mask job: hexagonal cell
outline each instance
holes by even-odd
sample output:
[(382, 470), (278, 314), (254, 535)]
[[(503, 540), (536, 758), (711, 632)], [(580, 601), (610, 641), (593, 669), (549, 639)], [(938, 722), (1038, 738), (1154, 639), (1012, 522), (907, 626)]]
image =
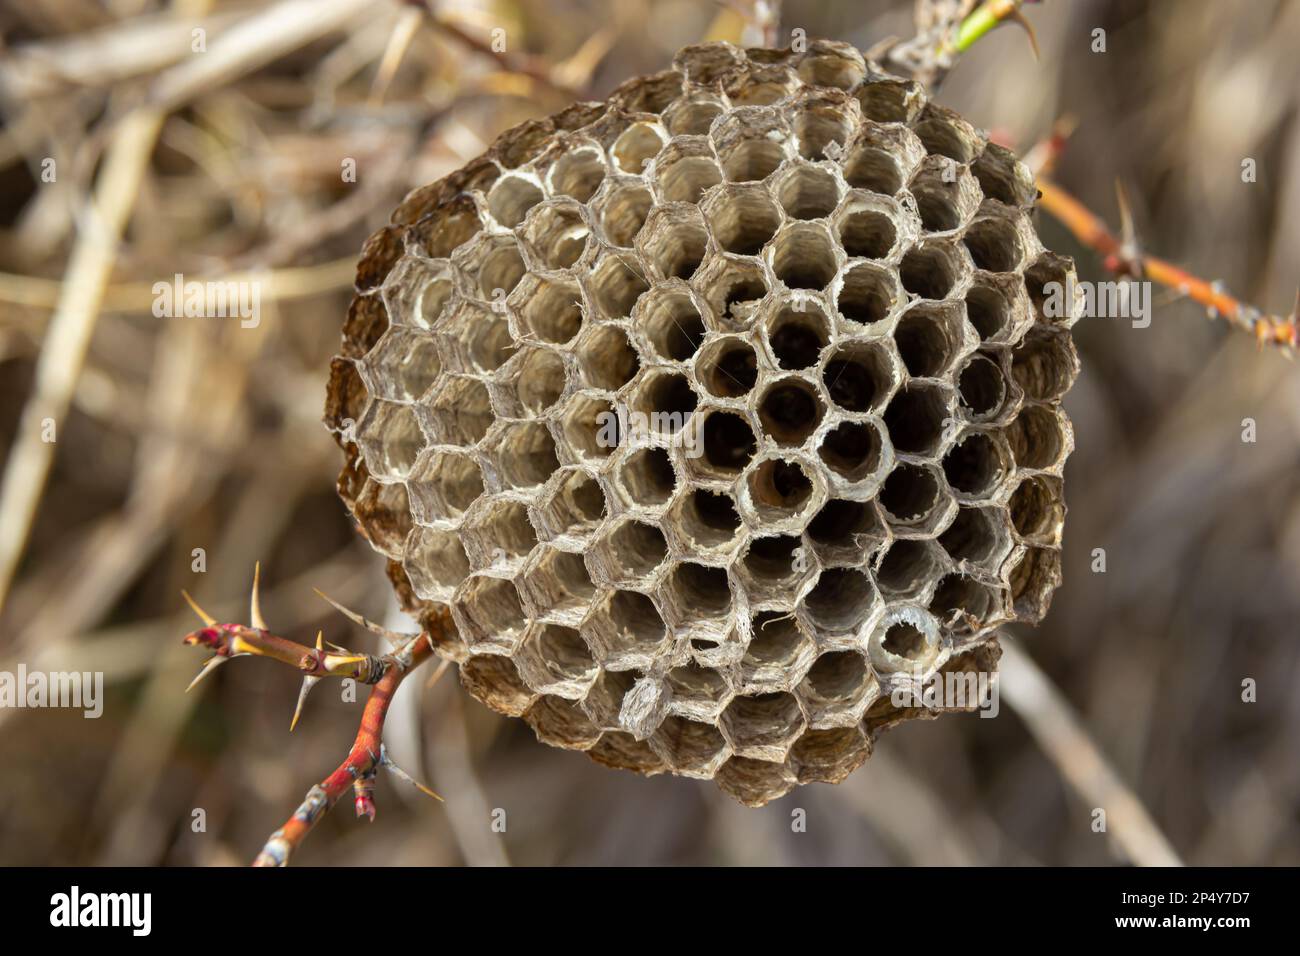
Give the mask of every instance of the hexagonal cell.
[(814, 165), (797, 165), (786, 169), (777, 177), (774, 185), (777, 198), (788, 216), (796, 220), (813, 220), (825, 218), (833, 212), (839, 201), (839, 184), (829, 171)]
[(588, 644), (607, 667), (649, 667), (667, 648), (672, 641), (663, 620), (650, 599), (639, 592), (618, 590), (606, 593), (592, 609), (581, 627)]
[(856, 195), (848, 201), (840, 214), (836, 216), (835, 227), (846, 255), (851, 258), (880, 259), (889, 259), (899, 243), (899, 224), (902, 216), (901, 211), (895, 209), (892, 201), (876, 197)]
[(514, 384), (519, 403), (527, 414), (534, 416), (543, 416), (560, 398), (566, 385), (566, 369), (564, 360), (559, 353), (550, 349), (537, 348), (523, 350), (521, 360), (517, 363)]
[(786, 691), (749, 696), (737, 696), (725, 709), (722, 716), (722, 728), (738, 754), (759, 760), (779, 761), (784, 760), (794, 742), (807, 726), (796, 697)]
[(686, 466), (694, 473), (702, 477), (731, 477), (741, 473), (756, 452), (757, 444), (752, 428), (742, 415), (732, 412), (714, 409), (702, 409), (694, 417), (700, 432), (696, 445), (700, 450), (699, 456), (687, 456)]
[(587, 384), (594, 388), (614, 392), (619, 390), (635, 377), (640, 368), (640, 360), (625, 331), (615, 325), (603, 325), (587, 330), (575, 346), (580, 366)]
[(643, 448), (633, 452), (619, 464), (615, 477), (623, 492), (632, 503), (641, 508), (657, 508), (667, 503), (676, 487), (677, 480), (671, 460), (666, 450), (659, 448)]
[(883, 597), (887, 600), (919, 600), (928, 593), (947, 566), (943, 553), (932, 541), (915, 539), (898, 539), (891, 543), (876, 569), (876, 582)]
[(1004, 216), (988, 216), (972, 222), (963, 235), (963, 241), (976, 267), (994, 273), (1016, 272), (1023, 266), (1025, 255), (1025, 245), (1016, 222)]
[(531, 211), (523, 228), (523, 239), (541, 268), (551, 270), (567, 269), (581, 259), (590, 242), (590, 230), (581, 205), (567, 200), (553, 200)]
[(952, 523), (938, 538), (939, 543), (954, 563), (981, 566), (991, 571), (996, 570), (999, 563), (1010, 551), (1011, 541), (1000, 512), (996, 509), (989, 509), (964, 507), (959, 509)]
[(1060, 479), (1052, 476), (1039, 475), (1026, 478), (1015, 489), (1008, 502), (1009, 515), (1016, 531), (1021, 537), (1034, 543), (1047, 546), (1059, 546), (1065, 513)]
[(439, 207), (430, 212), (421, 222), (417, 235), (428, 258), (447, 258), (457, 249), (467, 243), (484, 228), (471, 197), (463, 196), (459, 200)]
[(531, 613), (551, 621), (575, 626), (580, 623), (596, 591), (581, 554), (543, 547), (531, 557), (519, 583)]
[(899, 301), (900, 293), (893, 273), (871, 263), (856, 263), (848, 268), (834, 293), (835, 308), (846, 321), (860, 325), (871, 325), (888, 319)]
[(391, 326), (357, 366), (369, 392), (377, 398), (408, 402), (417, 399), (428, 389), (441, 370), (436, 341), (433, 336), (425, 332)]
[(820, 510), (806, 529), (815, 554), (824, 565), (850, 564), (857, 566), (885, 541), (886, 528), (874, 506), (869, 502), (840, 499), (830, 499)]
[[(714, 138), (718, 145), (718, 154), (726, 180), (733, 182), (749, 182), (763, 180), (774, 172), (787, 157), (788, 144), (785, 140), (772, 138), (773, 126), (767, 129), (755, 128), (742, 131), (735, 129), (733, 123), (733, 128), (714, 131)], [(719, 125), (725, 128), (733, 117), (729, 117)]]
[(879, 695), (879, 686), (863, 654), (857, 650), (827, 651), (817, 657), (801, 683), (798, 692), (808, 710), (810, 726), (820, 728), (853, 726)]
[(928, 456), (934, 456), (946, 440), (945, 427), (949, 415), (950, 395), (941, 387), (914, 382), (906, 385), (896, 393), (884, 413), (884, 419), (893, 446), (900, 452)]
[(862, 85), (855, 93), (865, 118), (880, 123), (911, 123), (926, 105), (925, 90), (918, 82), (890, 76), (877, 76)]
[(962, 633), (972, 633), (998, 620), (1002, 612), (1000, 592), (991, 587), (964, 574), (954, 573), (942, 578), (929, 605), (930, 611), (955, 632)]
[(473, 319), (469, 322), (460, 337), (464, 344), (465, 353), (471, 366), (467, 371), (478, 371), (482, 373), (490, 373), (503, 365), (515, 354), (517, 347), (509, 328), (508, 320), (502, 315), (467, 303), (473, 314)]
[(894, 339), (905, 367), (912, 377), (947, 377), (959, 356), (965, 353), (976, 343), (968, 336), (963, 307), (955, 302), (933, 303), (924, 301), (913, 306), (904, 313), (895, 329)]
[(453, 292), (453, 272), (448, 264), (410, 257), (402, 257), (385, 278), (381, 293), (384, 309), (392, 325), (428, 330), (437, 326), (444, 316)]
[(667, 138), (666, 132), (657, 123), (637, 122), (627, 127), (620, 135), (610, 150), (612, 160), (616, 168), (625, 174), (639, 175), (643, 173), (650, 162), (662, 149)]
[(638, 582), (653, 574), (667, 555), (667, 544), (661, 530), (656, 526), (642, 521), (628, 520), (612, 526), (602, 538), (592, 556), (601, 576), (613, 583), (629, 583)]
[(620, 730), (619, 716), (624, 699), (636, 682), (637, 672), (629, 670), (614, 671), (602, 668), (583, 703), (583, 707), (595, 725), (604, 730)]
[(694, 562), (681, 562), (676, 565), (666, 577), (661, 595), (664, 610), (679, 626), (710, 633), (720, 639), (731, 610), (732, 596), (725, 568), (706, 565)]
[(828, 146), (831, 153), (838, 153), (838, 148), (842, 148), (851, 134), (853, 127), (852, 116), (846, 109), (842, 98), (813, 95), (805, 97), (795, 109), (793, 124), (798, 153), (805, 159), (816, 161), (828, 158)]
[(459, 588), (451, 603), (451, 608), (459, 635), (469, 647), (481, 651), (490, 649), (505, 654), (513, 654), (524, 633), (526, 622), (525, 614), (516, 589), (509, 580), (475, 574), (466, 579)]
[(968, 320), (979, 334), (982, 341), (988, 341), (996, 338), (1012, 325), (1012, 306), (1004, 292), (994, 285), (983, 283), (977, 280), (966, 293), (965, 302)]
[(602, 155), (595, 147), (568, 150), (562, 153), (551, 166), (547, 175), (551, 191), (556, 194), (570, 197), (580, 203), (586, 203), (594, 196), (606, 177), (606, 166)]
[(1080, 365), (1070, 335), (1065, 332), (1036, 327), (1027, 334), (1023, 342), (1012, 354), (1012, 375), (1029, 398), (1038, 401), (1057, 401), (1071, 387)]
[(764, 325), (768, 346), (778, 367), (790, 371), (806, 369), (816, 364), (822, 351), (830, 341), (830, 323), (822, 307), (815, 302), (799, 297), (785, 303), (771, 313)]
[(599, 740), (600, 731), (583, 712), (579, 703), (556, 696), (541, 696), (523, 717), (533, 730), (539, 741), (552, 746), (585, 751)]
[(665, 768), (663, 761), (651, 748), (648, 742), (637, 740), (633, 735), (619, 731), (605, 732), (597, 744), (587, 751), (593, 760), (616, 769), (627, 769), (646, 774), (662, 772)]
[(726, 110), (723, 102), (717, 98), (703, 93), (697, 93), (678, 100), (671, 104), (664, 112), (663, 120), (670, 133), (675, 137), (684, 136), (707, 135), (713, 121)]
[(899, 267), (899, 276), (905, 290), (920, 299), (939, 300), (948, 298), (967, 271), (956, 246), (942, 241), (926, 240), (916, 245), (904, 255)]
[(819, 457), (833, 472), (848, 482), (863, 482), (880, 472), (888, 461), (884, 449), (884, 439), (877, 424), (873, 422), (843, 421), (823, 435), (818, 450)]
[(707, 332), (698, 308), (686, 288), (659, 287), (652, 290), (641, 299), (634, 322), (648, 340), (655, 353), (664, 360), (679, 362), (688, 360), (697, 352)]
[(579, 460), (598, 461), (607, 457), (622, 443), (622, 426), (618, 413), (608, 400), (580, 394), (569, 400), (560, 420), (564, 441), (559, 448), (569, 457), (576, 455)]
[(695, 278), (694, 285), (703, 296), (718, 327), (725, 329), (747, 329), (756, 310), (768, 292), (766, 280), (762, 269), (755, 263), (724, 257), (712, 258)]
[(668, 671), (666, 681), (671, 697), (668, 707), (669, 712), (693, 719), (709, 721), (716, 720), (722, 709), (732, 697), (727, 681), (719, 671), (692, 662)]
[(544, 197), (543, 191), (537, 183), (521, 175), (508, 174), (499, 178), (488, 193), (487, 202), (489, 212), (498, 223), (507, 229), (512, 229), (522, 221), (530, 209), (542, 201)]
[(726, 493), (697, 488), (688, 492), (673, 506), (673, 516), (670, 521), (677, 534), (681, 536), (688, 550), (710, 550), (727, 548), (734, 543), (741, 526), (741, 518), (731, 497)]
[(597, 528), (603, 519), (607, 508), (604, 496), (597, 481), (579, 469), (563, 469), (560, 478), (554, 483), (538, 509), (539, 523), (548, 538), (567, 535), (586, 536)]
[(1037, 191), (1032, 174), (1024, 164), (1020, 162), (1015, 152), (1000, 144), (988, 143), (971, 168), (978, 181), (985, 196), (1011, 206), (1029, 207), (1036, 199)]
[(559, 345), (570, 342), (580, 331), (583, 321), (581, 294), (577, 283), (571, 279), (529, 275), (510, 297), (509, 304), (519, 314), (522, 337)]
[(522, 716), (533, 704), (537, 697), (521, 679), (513, 662), (507, 658), (493, 653), (486, 653), (471, 658), (459, 666), (461, 683), (471, 694), (498, 712), (514, 717)]
[(1061, 562), (1059, 550), (1051, 548), (1029, 547), (1009, 576), (1009, 583), (1016, 616), (1028, 622), (1036, 623), (1041, 620), (1049, 608), (1053, 594), (1061, 581)]
[(482, 493), (484, 488), (480, 467), (470, 456), (448, 452), (433, 452), (420, 462), (411, 475), (407, 483), (413, 514), (417, 520), (426, 523), (434, 521), (459, 518)]
[(977, 353), (968, 359), (958, 374), (958, 392), (960, 405), (973, 422), (987, 422), (997, 418), (1007, 398), (1007, 385), (999, 364), (988, 355)]
[(837, 349), (826, 363), (822, 377), (829, 398), (838, 407), (850, 412), (870, 412), (879, 410), (893, 393), (897, 378), (888, 351), (879, 344), (854, 342)]
[(856, 726), (809, 730), (799, 738), (791, 752), (791, 759), (796, 770), (799, 783), (804, 784), (815, 782), (840, 783), (869, 758), (872, 750), (870, 739)]
[(674, 772), (687, 776), (708, 779), (712, 778), (717, 769), (730, 754), (730, 748), (722, 734), (711, 724), (699, 722), (676, 716), (670, 716), (661, 723), (652, 740), (652, 745), (665, 759)]
[(944, 498), (940, 484), (932, 466), (899, 462), (888, 476), (879, 493), (879, 503), (885, 510), (887, 518), (891, 524), (901, 526), (929, 525), (935, 512), (944, 506)]
[(1030, 405), (1023, 408), (1005, 432), (1016, 464), (1019, 468), (1032, 470), (1051, 469), (1059, 466), (1070, 447), (1071, 437), (1055, 411), (1043, 406)]
[(735, 398), (748, 394), (757, 380), (757, 356), (751, 344), (738, 336), (725, 336), (714, 340), (703, 350), (696, 364), (696, 374), (699, 381), (712, 395), (722, 398)]
[(722, 181), (722, 172), (708, 147), (707, 141), (690, 139), (676, 141), (665, 150), (655, 169), (655, 183), (662, 201), (672, 203), (678, 202), (695, 204), (700, 202), (706, 191)]
[(744, 805), (758, 807), (785, 795), (797, 782), (792, 771), (783, 763), (777, 763), (732, 755), (717, 772), (715, 780), (720, 788)]
[(694, 205), (674, 204), (653, 209), (645, 227), (636, 240), (637, 248), (662, 279), (688, 279), (695, 274), (706, 254), (709, 237), (700, 211)]
[(976, 432), (965, 435), (951, 449), (943, 460), (943, 469), (949, 485), (959, 497), (974, 499), (985, 498), (993, 494), (1006, 477), (1010, 469), (1010, 464), (1003, 446), (991, 434)]
[(869, 655), (874, 668), (880, 675), (909, 674), (920, 676), (928, 675), (941, 661), (941, 639), (937, 621), (927, 610), (913, 606), (891, 607), (874, 630), (868, 642)]
[(815, 643), (791, 612), (762, 611), (753, 617), (751, 624), (752, 635), (740, 664), (741, 682), (746, 693), (791, 690), (815, 657)]
[(1050, 252), (1044, 252), (1024, 273), (1024, 284), (1037, 316), (1048, 323), (1070, 327), (1081, 314), (1084, 291), (1078, 284), (1072, 260)]
[(770, 246), (769, 258), (774, 274), (787, 289), (821, 290), (827, 287), (835, 276), (837, 267), (837, 251), (831, 236), (823, 226), (816, 224), (795, 223), (787, 226), (778, 233)]
[(527, 508), (522, 502), (498, 499), (485, 500), (466, 517), (461, 536), (471, 563), (477, 569), (493, 568), (505, 571), (517, 565), (537, 543), (537, 536), (529, 520)]
[(608, 254), (599, 260), (588, 278), (588, 288), (598, 309), (608, 318), (620, 318), (630, 316), (639, 297), (649, 289), (648, 284), (628, 263), (618, 256)]
[(814, 501), (814, 486), (810, 469), (803, 461), (781, 457), (771, 457), (759, 462), (749, 470), (746, 478), (747, 504), (751, 507), (758, 522), (765, 524), (783, 522), (802, 515)]
[(370, 474), (375, 477), (397, 480), (405, 479), (411, 472), (426, 440), (420, 428), (415, 410), (411, 406), (372, 398), (356, 427), (356, 440)]
[(962, 167), (954, 167), (951, 161), (945, 158), (931, 157), (925, 160), (909, 184), (909, 189), (916, 202), (923, 229), (928, 232), (944, 233), (959, 229), (975, 215), (982, 198), (978, 184), (969, 171)]
[(758, 413), (765, 434), (781, 446), (792, 447), (801, 445), (816, 429), (824, 413), (824, 407), (815, 387), (805, 379), (797, 376), (786, 376), (775, 381), (764, 390), (759, 402)]
[(799, 535), (770, 535), (751, 538), (739, 568), (752, 604), (764, 601), (785, 601), (792, 597), (813, 572), (813, 559), (803, 551)]
[(494, 419), (488, 391), (481, 381), (466, 376), (444, 375), (428, 407), (429, 420), (436, 438), (440, 443), (466, 446), (474, 444), (483, 439)]
[(416, 595), (423, 599), (446, 602), (471, 570), (463, 547), (456, 533), (415, 527), (406, 540), (404, 567)]
[(948, 157), (957, 163), (965, 165), (973, 161), (983, 148), (984, 140), (971, 124), (964, 120), (954, 111), (935, 104), (928, 104), (913, 129), (930, 154)]
[(757, 256), (766, 243), (774, 236), (782, 221), (781, 210), (761, 184), (728, 184), (711, 195), (701, 206), (713, 236), (720, 248), (729, 253), (746, 256)]
[(854, 632), (869, 618), (878, 598), (875, 586), (866, 574), (855, 568), (829, 568), (822, 571), (816, 583), (803, 600), (803, 607), (809, 618), (821, 633)]
[(541, 487), (559, 467), (555, 443), (545, 424), (538, 422), (528, 422), (513, 424), (505, 424), (491, 448), (501, 476), (506, 484), (517, 489), (528, 489)]
[(849, 149), (844, 159), (844, 177), (850, 186), (889, 196), (895, 195), (903, 187), (904, 175), (894, 153), (883, 146), (865, 142), (859, 142)]
[(406, 538), (412, 526), (408, 495), (404, 483), (384, 484), (367, 477), (363, 482), (354, 507), (354, 511), (358, 520), (366, 529), (373, 547), (391, 560), (400, 561)]
[(599, 668), (577, 630), (563, 625), (534, 623), (529, 625), (516, 661), (524, 681), (535, 691), (573, 700), (579, 700), (584, 697), (597, 675)]
[(503, 301), (526, 274), (527, 268), (516, 240), (511, 236), (494, 236), (485, 238), (476, 244), (457, 251), (456, 256), (466, 274), (477, 277), (477, 285), (473, 292), (485, 300), (495, 302)]
[(638, 419), (631, 426), (640, 438), (646, 439), (652, 434), (671, 436), (687, 427), (698, 403), (698, 399), (686, 375), (666, 370), (650, 369), (638, 384), (631, 396), (630, 405), (633, 412), (638, 413)]
[(812, 41), (807, 52), (801, 59), (798, 66), (799, 76), (806, 84), (848, 90), (858, 85), (866, 77), (866, 66), (861, 54), (848, 44), (829, 41)]
[(737, 71), (724, 88), (733, 106), (766, 106), (778, 103), (796, 91), (800, 85), (796, 73), (783, 67), (759, 67), (752, 58), (748, 70), (743, 72)]
[(626, 248), (632, 246), (636, 237), (643, 227), (653, 205), (653, 196), (648, 188), (635, 184), (625, 184), (612, 189), (599, 204), (600, 221), (606, 239), (613, 245)]

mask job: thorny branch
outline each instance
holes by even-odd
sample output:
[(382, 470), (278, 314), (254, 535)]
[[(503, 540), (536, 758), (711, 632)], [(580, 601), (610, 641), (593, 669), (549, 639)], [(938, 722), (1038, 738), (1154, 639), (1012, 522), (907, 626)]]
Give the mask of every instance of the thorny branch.
[[(206, 625), (183, 638), (186, 644), (206, 647), (214, 651), (186, 690), (192, 688), (226, 661), (243, 656), (267, 657), (295, 668), (305, 676), (290, 728), (295, 728), (310, 690), (325, 676), (350, 678), (373, 686), (362, 715), (359, 730), (345, 761), (319, 784), (313, 785), (288, 821), (271, 835), (252, 865), (257, 866), (285, 866), (294, 850), (350, 786), (354, 790), (356, 814), (374, 820), (376, 812), (372, 789), (380, 766), (438, 800), (442, 798), (412, 778), (389, 758), (382, 740), (384, 722), (393, 696), (405, 676), (434, 654), (433, 636), (427, 631), (414, 634), (402, 634), (384, 629), (321, 595), (349, 619), (384, 637), (394, 647), (391, 653), (379, 656), (358, 654), (332, 644), (326, 650), (321, 633), (314, 648), (271, 633), (262, 617), (258, 591), (259, 569), (255, 571), (250, 608), (250, 626), (218, 622), (200, 608), (188, 594), (183, 595)], [(452, 627), (445, 610), (437, 625), (439, 630)]]
[(1277, 346), (1290, 355), (1300, 341), (1300, 293), (1298, 289), (1295, 309), (1287, 316), (1268, 314), (1228, 293), (1221, 282), (1205, 280), (1163, 259), (1144, 253), (1139, 244), (1124, 190), (1118, 189), (1122, 226), (1118, 236), (1109, 229), (1102, 219), (1048, 177), (1065, 146), (1072, 124), (1068, 119), (1057, 123), (1051, 135), (1026, 154), (1025, 161), (1035, 175), (1039, 194), (1039, 206), (1064, 225), (1080, 243), (1098, 253), (1107, 270), (1121, 277), (1150, 280), (1179, 293), (1206, 307), (1211, 317), (1221, 317), (1231, 325), (1253, 334), (1259, 344)]
[(892, 38), (879, 43), (868, 52), (868, 57), (905, 72), (928, 88), (936, 89), (954, 66), (957, 58), (991, 30), (1005, 22), (1013, 22), (1025, 29), (1036, 56), (1038, 51), (1037, 42), (1032, 26), (1021, 10), (1024, 3), (1035, 0), (918, 0), (915, 7), (916, 35), (906, 40)]

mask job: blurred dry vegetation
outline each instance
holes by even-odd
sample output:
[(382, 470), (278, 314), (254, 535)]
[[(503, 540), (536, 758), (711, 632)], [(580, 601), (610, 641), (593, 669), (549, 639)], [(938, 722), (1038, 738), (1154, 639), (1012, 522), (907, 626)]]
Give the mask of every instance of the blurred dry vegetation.
[[(312, 594), (313, 585), (376, 619), (396, 620), (381, 561), (354, 533), (332, 488), (340, 455), (318, 422), (329, 358), (337, 345), (358, 247), (404, 194), (473, 158), (502, 129), (663, 66), (679, 46), (705, 38), (740, 40), (746, 22), (728, 7), (689, 0), (535, 0), (436, 4), (437, 16), (387, 0), (316, 0), (311, 17), (284, 17), (289, 4), (192, 0), (0, 0), (0, 468), (14, 468), (16, 432), (62, 294), (91, 297), (85, 360), (61, 338), (45, 361), (74, 375), (46, 483), (0, 618), (0, 669), (103, 670), (108, 701), (99, 721), (72, 711), (0, 711), (0, 863), (243, 864), (312, 783), (337, 764), (354, 733), (360, 706), (319, 688), (294, 736), (287, 735), (297, 680), (288, 669), (240, 660), (188, 696), (181, 693), (201, 660), (178, 640), (194, 623), (178, 598), (182, 586), (222, 620), (244, 620), (253, 561), (262, 560), (266, 617), (286, 636), (310, 643), (316, 631), (355, 648), (371, 641)], [(1066, 402), (1079, 442), (1068, 467), (1065, 581), (1043, 626), (1017, 636), (1186, 862), (1300, 864), (1300, 369), (1185, 302), (1157, 296), (1152, 327), (1086, 318), (1075, 329), (1084, 371)], [(440, 806), (381, 781), (378, 822), (366, 826), (340, 806), (303, 847), (301, 863), (995, 863), (1104, 864), (1129, 858), (1090, 827), (1093, 804), (1068, 780), (1073, 742), (1004, 703), (997, 721), (965, 717), (910, 724), (881, 738), (875, 756), (840, 787), (806, 787), (761, 810), (743, 809), (706, 784), (605, 770), (580, 755), (540, 746), (523, 723), (491, 715), (446, 678), (431, 689), (411, 679), (389, 717), (389, 747), (448, 799)], [(1127, 185), (1143, 243), (1275, 312), (1289, 309), (1300, 274), (1300, 3), (1277, 0), (1051, 0), (1025, 9), (1038, 30), (1040, 61), (1017, 29), (999, 29), (959, 62), (937, 99), (1025, 150), (1067, 112), (1079, 121), (1056, 178), (1114, 224), (1116, 179)], [(214, 279), (253, 269), (263, 282), (261, 321), (154, 318), (150, 285), (175, 274)], [(780, 25), (869, 47), (884, 36), (912, 34), (911, 2), (788, 2)], [(1102, 279), (1096, 259), (1043, 219), (1044, 242), (1079, 259), (1081, 278)], [(74, 251), (109, 213), (121, 205), (122, 242)], [(29, 529), (6, 519), (0, 533), (11, 549)], [(496, 58), (483, 45), (503, 27), (509, 52)], [(807, 834), (791, 834), (792, 808), (808, 810)], [(1258, 681), (1258, 703), (1241, 703), (1244, 678)], [(1244, 157), (1257, 160), (1258, 183), (1241, 182)], [(508, 814), (504, 836), (488, 829), (496, 807)], [(191, 572), (193, 548), (206, 549), (207, 573)], [(1257, 421), (1258, 442), (1240, 441), (1245, 417)], [(1107, 53), (1091, 52), (1093, 29), (1106, 30)], [(194, 26), (205, 28), (207, 52), (192, 52)], [(1107, 573), (1090, 570), (1097, 547), (1106, 548)], [(194, 808), (206, 811), (206, 832), (192, 832)], [(357, 183), (339, 175), (347, 158), (356, 160)], [(281, 18), (233, 33), (252, 16)], [(96, 214), (89, 197), (107, 179)]]

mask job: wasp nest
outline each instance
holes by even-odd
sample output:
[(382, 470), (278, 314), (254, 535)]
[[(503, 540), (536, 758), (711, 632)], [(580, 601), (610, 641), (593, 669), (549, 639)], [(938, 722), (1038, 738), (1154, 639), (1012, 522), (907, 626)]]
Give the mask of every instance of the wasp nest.
[(1071, 262), (1044, 251), (1027, 216), (1036, 195), (1031, 175), (1013, 156), (909, 81), (881, 73), (850, 46), (821, 42), (800, 53), (711, 44), (684, 49), (670, 71), (629, 81), (602, 104), (582, 104), (504, 133), (484, 157), (410, 196), (365, 248), (326, 416), (350, 457), (339, 489), (369, 540), (385, 555), (403, 604), (419, 616), (448, 605), (459, 633), (445, 645), (470, 692), (496, 710), (526, 719), (541, 740), (619, 767), (713, 779), (745, 804), (761, 804), (806, 781), (839, 781), (866, 758), (878, 729), (933, 709), (894, 706), (897, 682), (996, 666), (998, 624), (1040, 618), (1059, 579), (1063, 463), (1073, 441), (1059, 403), (1077, 371), (1066, 317), (1045, 314), (1048, 282), (1071, 288)]

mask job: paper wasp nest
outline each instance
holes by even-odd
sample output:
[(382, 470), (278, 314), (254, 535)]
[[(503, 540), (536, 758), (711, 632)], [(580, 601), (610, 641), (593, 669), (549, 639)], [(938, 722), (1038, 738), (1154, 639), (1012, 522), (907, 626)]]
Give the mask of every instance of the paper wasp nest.
[(414, 614), (449, 605), (459, 634), (447, 644), (469, 692), (500, 712), (523, 717), (545, 743), (581, 750), (611, 766), (713, 779), (743, 803), (759, 805), (809, 781), (839, 781), (866, 759), (878, 729), (934, 710), (895, 707), (890, 692), (899, 680), (996, 666), (998, 624), (1040, 619), (1059, 580), (1063, 461), (1072, 447), (1071, 426), (1058, 405), (1078, 366), (1065, 318), (1045, 315), (1046, 284), (1073, 280), (1072, 263), (1043, 250), (1027, 215), (1036, 196), (1029, 171), (952, 111), (930, 104), (918, 84), (880, 73), (849, 45), (816, 42), (804, 54), (707, 44), (683, 50), (672, 70), (627, 82), (603, 104), (582, 104), (504, 133), (483, 158), (408, 197), (364, 251), (326, 416), (349, 456), (339, 490)]

